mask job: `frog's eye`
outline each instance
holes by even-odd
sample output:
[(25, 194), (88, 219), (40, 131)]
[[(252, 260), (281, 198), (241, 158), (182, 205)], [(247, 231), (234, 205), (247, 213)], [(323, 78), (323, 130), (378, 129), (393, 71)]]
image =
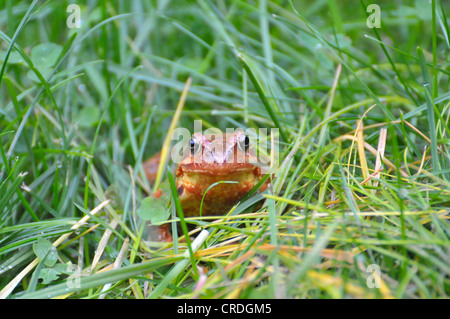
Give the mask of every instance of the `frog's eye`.
[(190, 141), (190, 145), (189, 143), (191, 154), (193, 155), (197, 154), (201, 148), (200, 141), (195, 137), (193, 137)]
[(241, 135), (239, 138), (238, 143), (237, 143), (240, 150), (244, 151), (248, 151), (248, 150), (250, 147), (250, 138), (246, 135)]

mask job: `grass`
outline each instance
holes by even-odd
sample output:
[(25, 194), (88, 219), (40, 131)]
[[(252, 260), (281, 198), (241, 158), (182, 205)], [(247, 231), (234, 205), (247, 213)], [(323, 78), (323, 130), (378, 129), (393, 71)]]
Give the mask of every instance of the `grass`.
[[(0, 6), (0, 176), (0, 297), (6, 298), (447, 298), (449, 293), (450, 134), (449, 51), (448, 4), (444, 1), (378, 1), (381, 11), (381, 29), (367, 27), (366, 1), (217, 1), (199, 0), (194, 3), (167, 1), (80, 1), (82, 26), (75, 30), (66, 27), (68, 1), (5, 1)], [(169, 152), (170, 133), (176, 126), (193, 130), (193, 120), (202, 120), (203, 128), (279, 128), (280, 153), (278, 169), (272, 172), (270, 187), (263, 193), (248, 197), (223, 217), (190, 218), (173, 214), (173, 220), (182, 222), (183, 234), (174, 233), (174, 243), (158, 243), (147, 240), (147, 223), (136, 213), (143, 200), (155, 191), (142, 174), (141, 163), (157, 151)], [(176, 193), (170, 174), (175, 165), (169, 160), (161, 166), (157, 185), (171, 182), (172, 194)], [(187, 223), (198, 226), (186, 239)]]

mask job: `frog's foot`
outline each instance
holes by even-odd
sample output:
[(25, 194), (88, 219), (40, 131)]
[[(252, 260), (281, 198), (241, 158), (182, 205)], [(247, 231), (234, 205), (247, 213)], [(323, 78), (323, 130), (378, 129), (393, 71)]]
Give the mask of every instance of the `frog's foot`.
[(170, 224), (164, 224), (159, 226), (151, 225), (149, 227), (149, 238), (151, 241), (160, 242), (172, 242), (173, 238), (170, 229)]
[(142, 165), (144, 171), (147, 179), (148, 179), (149, 183), (152, 184), (155, 182), (160, 162), (160, 155), (162, 155), (158, 152), (150, 158), (145, 161)]
[(165, 224), (157, 227), (157, 240), (161, 242), (172, 242), (173, 240), (173, 238), (171, 232), (169, 228), (169, 224)]

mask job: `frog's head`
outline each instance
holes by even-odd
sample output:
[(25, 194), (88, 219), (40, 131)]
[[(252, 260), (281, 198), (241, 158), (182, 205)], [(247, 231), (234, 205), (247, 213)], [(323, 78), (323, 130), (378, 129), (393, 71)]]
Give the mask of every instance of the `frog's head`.
[(233, 133), (215, 134), (204, 135), (200, 133), (194, 133), (189, 142), (187, 156), (180, 162), (179, 167), (186, 172), (196, 172), (205, 174), (222, 175), (227, 175), (228, 173), (247, 170), (254, 171), (257, 166), (257, 159), (249, 137), (244, 131), (237, 131)]

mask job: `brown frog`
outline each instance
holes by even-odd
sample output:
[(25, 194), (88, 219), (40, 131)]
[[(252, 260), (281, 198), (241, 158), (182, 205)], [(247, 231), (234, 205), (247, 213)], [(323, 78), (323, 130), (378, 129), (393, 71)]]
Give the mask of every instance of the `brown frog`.
[[(222, 215), (226, 213), (259, 182), (263, 175), (260, 166), (250, 144), (250, 139), (242, 130), (231, 133), (218, 134), (209, 136), (198, 133), (194, 133), (188, 145), (190, 149), (186, 156), (178, 165), (176, 172), (176, 184), (183, 212), (186, 217), (217, 215)], [(150, 182), (154, 180), (158, 166), (158, 155), (151, 158), (144, 163), (144, 170)], [(259, 191), (263, 191), (267, 186), (267, 182), (261, 186)], [(226, 180), (228, 183), (219, 183)], [(200, 211), (202, 199), (203, 203)]]

